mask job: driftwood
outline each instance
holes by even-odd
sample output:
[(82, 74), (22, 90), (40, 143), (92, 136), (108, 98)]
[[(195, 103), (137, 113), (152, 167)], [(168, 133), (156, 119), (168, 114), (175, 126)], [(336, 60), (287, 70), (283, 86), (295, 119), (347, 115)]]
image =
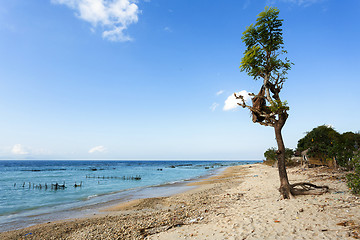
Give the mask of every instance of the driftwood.
[(328, 186), (317, 186), (317, 185), (305, 182), (301, 182), (299, 183), (291, 184), (290, 187), (290, 191), (292, 195), (321, 195), (327, 192), (328, 192), (329, 188)]

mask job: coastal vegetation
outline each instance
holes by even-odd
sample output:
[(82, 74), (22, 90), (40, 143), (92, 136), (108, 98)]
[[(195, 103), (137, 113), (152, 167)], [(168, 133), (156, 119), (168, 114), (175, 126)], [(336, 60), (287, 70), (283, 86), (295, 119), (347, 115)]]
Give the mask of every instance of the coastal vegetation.
[(360, 155), (359, 153), (355, 156), (354, 157), (354, 172), (347, 175), (347, 184), (348, 186), (354, 194), (360, 194)]
[(299, 152), (308, 150), (307, 154), (311, 157), (315, 157), (319, 158), (323, 160), (330, 159), (335, 159), (338, 166), (342, 167), (348, 170), (354, 170), (357, 160), (354, 158), (359, 151), (360, 137), (360, 133), (346, 132), (342, 134), (336, 131), (333, 127), (325, 125), (321, 125), (313, 129), (309, 132), (301, 139), (298, 142), (297, 148)]
[[(306, 183), (299, 183), (290, 185), (286, 170), (286, 150), (282, 135), (282, 130), (288, 117), (289, 108), (286, 101), (282, 101), (280, 97), (280, 93), (287, 78), (287, 73), (291, 68), (292, 62), (286, 57), (282, 56), (288, 52), (284, 48), (282, 32), (282, 24), (283, 20), (278, 18), (279, 14), (279, 9), (272, 7), (266, 7), (264, 11), (259, 14), (255, 24), (248, 26), (243, 34), (242, 40), (245, 44), (246, 48), (244, 55), (241, 61), (240, 69), (245, 72), (255, 80), (261, 80), (262, 84), (258, 94), (251, 93), (248, 95), (252, 97), (252, 105), (247, 104), (243, 95), (234, 93), (236, 99), (241, 99), (239, 105), (250, 110), (253, 122), (266, 126), (270, 126), (274, 128), (278, 148), (276, 152), (278, 161), (278, 168), (280, 180), (280, 186), (279, 191), (284, 199), (289, 199), (291, 195), (304, 194), (308, 194), (309, 187), (313, 188), (314, 185)], [(320, 188), (326, 190), (326, 186)], [(317, 191), (315, 194), (321, 193)]]
[(303, 138), (298, 141), (298, 151), (308, 151), (307, 154), (311, 157), (319, 158), (324, 161), (327, 159), (334, 159), (337, 165), (345, 170), (352, 171), (352, 172), (346, 175), (347, 183), (352, 192), (356, 194), (360, 194), (360, 133), (347, 132), (340, 134), (332, 126), (323, 125), (315, 128), (306, 134)]
[[(312, 129), (311, 131), (307, 132), (305, 136), (298, 141), (297, 148), (295, 151), (286, 147), (285, 154), (286, 166), (293, 166), (291, 165), (301, 164), (292, 159), (295, 153), (308, 156), (309, 158), (319, 159), (325, 166), (327, 161), (336, 161), (334, 166), (346, 171), (351, 171), (346, 176), (348, 186), (354, 194), (360, 194), (360, 133), (346, 132), (341, 134), (331, 126), (327, 125), (322, 125)], [(269, 148), (264, 153), (265, 158), (264, 163), (271, 166), (277, 165), (278, 157), (275, 148)]]
[[(264, 156), (266, 160), (263, 162), (267, 165), (268, 165), (272, 166), (277, 165), (277, 149), (273, 147), (268, 149), (264, 152)], [(293, 165), (292, 158), (293, 157), (295, 153), (294, 150), (289, 148), (285, 148), (285, 162), (286, 166)]]

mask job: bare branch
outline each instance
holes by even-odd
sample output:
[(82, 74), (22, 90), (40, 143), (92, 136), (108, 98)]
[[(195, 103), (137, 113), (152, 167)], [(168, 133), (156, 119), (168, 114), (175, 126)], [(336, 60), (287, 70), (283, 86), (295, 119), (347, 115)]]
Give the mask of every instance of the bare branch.
[(266, 94), (265, 93), (265, 98), (271, 105), (273, 102), (273, 101), (270, 95), (269, 87), (267, 86), (269, 86), (269, 82), (267, 78), (265, 78), (264, 81), (265, 90)]
[(269, 126), (274, 127), (275, 123), (269, 122), (259, 122), (259, 124), (265, 126)]

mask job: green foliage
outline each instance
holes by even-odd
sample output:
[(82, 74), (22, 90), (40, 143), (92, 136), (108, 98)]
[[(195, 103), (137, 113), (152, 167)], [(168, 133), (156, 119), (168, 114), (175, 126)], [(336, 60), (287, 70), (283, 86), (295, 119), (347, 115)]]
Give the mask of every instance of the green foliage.
[(297, 150), (302, 151), (309, 149), (308, 155), (311, 157), (317, 157), (323, 159), (331, 158), (335, 157), (338, 165), (344, 167), (348, 169), (354, 169), (355, 165), (353, 160), (354, 154), (359, 151), (360, 137), (360, 133), (345, 132), (347, 133), (340, 134), (335, 130), (328, 126), (323, 125), (315, 128), (311, 131), (306, 134), (306, 136), (298, 141)]
[[(264, 152), (264, 156), (266, 159), (266, 163), (267, 161), (268, 165), (273, 165), (277, 160), (277, 149), (273, 148), (269, 148), (270, 149), (266, 149), (268, 150)], [(290, 149), (291, 148), (286, 148), (285, 151), (285, 159), (287, 163), (289, 163), (291, 158), (294, 156), (294, 150)]]
[(358, 155), (353, 158), (354, 164), (354, 173), (349, 174), (346, 176), (347, 180), (347, 184), (348, 186), (354, 194), (360, 194), (360, 154), (356, 154)]
[(243, 35), (242, 39), (247, 48), (244, 53), (244, 56), (241, 61), (240, 70), (246, 72), (255, 79), (263, 78), (267, 75), (269, 81), (275, 82), (275, 78), (280, 76), (283, 79), (288, 70), (290, 70), (292, 63), (286, 58), (281, 60), (280, 55), (287, 53), (283, 48), (282, 25), (282, 19), (278, 19), (279, 11), (277, 8), (270, 7), (266, 7), (264, 11), (259, 14), (255, 25), (249, 25)]
[(278, 100), (274, 100), (271, 104), (270, 108), (271, 112), (276, 113), (278, 113), (284, 111), (288, 111), (289, 109), (289, 107), (287, 105), (287, 101), (281, 102), (283, 101)]
[(270, 149), (266, 149), (268, 150), (264, 152), (264, 156), (266, 159), (267, 160), (276, 160), (277, 158), (276, 149), (274, 148), (268, 148)]
[(336, 159), (339, 165), (347, 168), (348, 169), (354, 169), (356, 162), (357, 161), (353, 159), (355, 153), (359, 151), (360, 137), (360, 133), (347, 132), (340, 135), (339, 141), (335, 142)]
[(339, 141), (340, 134), (332, 128), (328, 126), (323, 125), (315, 128), (312, 131), (308, 132), (306, 136), (298, 141), (297, 147), (299, 151), (303, 151), (309, 148), (308, 156), (314, 157), (318, 157), (323, 159), (335, 157), (335, 152), (334, 143)]

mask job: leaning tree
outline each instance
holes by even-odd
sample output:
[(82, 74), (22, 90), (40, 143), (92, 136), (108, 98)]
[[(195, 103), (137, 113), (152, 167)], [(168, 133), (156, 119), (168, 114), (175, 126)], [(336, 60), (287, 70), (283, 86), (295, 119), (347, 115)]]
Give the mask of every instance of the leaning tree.
[[(324, 192), (309, 190), (312, 188), (319, 188), (318, 186), (308, 183), (298, 183), (290, 185), (288, 179), (285, 164), (285, 147), (282, 136), (282, 129), (288, 117), (288, 112), (289, 108), (286, 101), (282, 101), (279, 95), (285, 81), (287, 72), (291, 69), (292, 62), (282, 55), (287, 53), (283, 46), (282, 28), (282, 19), (278, 19), (279, 9), (271, 7), (266, 7), (264, 11), (259, 14), (255, 25), (250, 25), (243, 34), (242, 39), (246, 46), (245, 52), (241, 62), (240, 69), (245, 72), (255, 80), (262, 80), (262, 85), (257, 95), (250, 93), (252, 105), (248, 105), (245, 100), (244, 96), (235, 94), (236, 99), (241, 99), (239, 105), (250, 110), (252, 115), (252, 122), (267, 126), (274, 127), (278, 148), (277, 150), (278, 166), (280, 181), (280, 186), (279, 190), (283, 198), (288, 199), (292, 195)], [(328, 189), (324, 185), (321, 189)]]

